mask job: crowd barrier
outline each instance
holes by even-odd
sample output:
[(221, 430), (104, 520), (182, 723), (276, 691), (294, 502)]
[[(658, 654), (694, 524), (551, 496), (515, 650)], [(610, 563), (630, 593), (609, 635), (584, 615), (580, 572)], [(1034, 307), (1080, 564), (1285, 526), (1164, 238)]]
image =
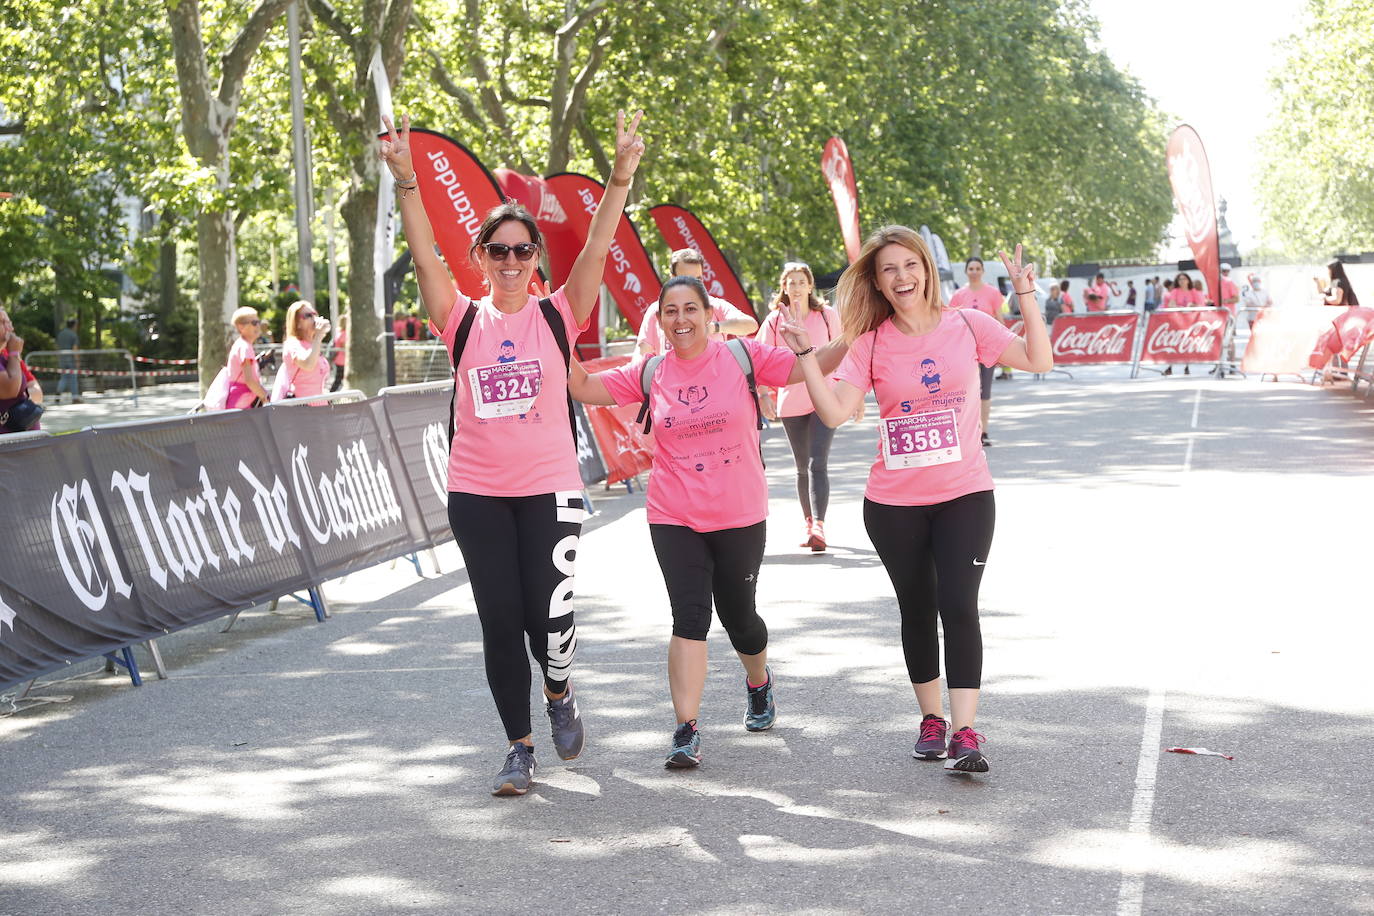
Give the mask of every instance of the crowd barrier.
[(1233, 357), (1235, 321), (1227, 310), (1213, 308), (1167, 308), (1148, 312), (1124, 311), (1076, 312), (1057, 315), (1049, 331), (1055, 367), (1116, 364), (1130, 367), (1130, 378), (1136, 378), (1142, 368), (1194, 364), (1212, 364), (1218, 373), (1240, 373)]

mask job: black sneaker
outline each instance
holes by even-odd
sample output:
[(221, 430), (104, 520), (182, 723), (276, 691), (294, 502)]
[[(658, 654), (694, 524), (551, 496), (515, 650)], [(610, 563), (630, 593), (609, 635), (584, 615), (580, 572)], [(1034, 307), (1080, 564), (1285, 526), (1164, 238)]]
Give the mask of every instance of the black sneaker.
[(960, 773), (986, 773), (989, 769), (988, 758), (981, 753), (980, 746), (986, 739), (970, 727), (965, 727), (955, 732), (949, 743), (949, 757), (944, 768), (948, 771)]
[(665, 767), (674, 769), (695, 767), (700, 765), (702, 757), (700, 747), (700, 734), (694, 721), (680, 724), (673, 735), (671, 751), (665, 760)]
[(947, 745), (948, 723), (943, 717), (928, 713), (921, 722), (918, 740), (914, 746), (912, 756), (917, 759), (930, 760), (937, 760), (945, 758), (947, 754)]
[(555, 751), (562, 760), (572, 760), (579, 756), (585, 744), (585, 730), (576, 701), (572, 682), (568, 681), (566, 695), (558, 700), (546, 699), (546, 711), (551, 721), (552, 735)]
[(989, 447), (993, 444), (992, 441), (986, 432), (981, 433), (981, 445), (985, 447)]
[(776, 709), (773, 688), (774, 684), (770, 668), (766, 668), (767, 676), (766, 683), (758, 687), (749, 686), (746, 679), (747, 697), (747, 706), (744, 722), (746, 729), (754, 732), (767, 730), (773, 727), (776, 717)]
[(492, 794), (496, 796), (518, 796), (526, 794), (532, 784), (536, 766), (533, 747), (517, 741), (509, 749), (504, 766), (494, 782)]

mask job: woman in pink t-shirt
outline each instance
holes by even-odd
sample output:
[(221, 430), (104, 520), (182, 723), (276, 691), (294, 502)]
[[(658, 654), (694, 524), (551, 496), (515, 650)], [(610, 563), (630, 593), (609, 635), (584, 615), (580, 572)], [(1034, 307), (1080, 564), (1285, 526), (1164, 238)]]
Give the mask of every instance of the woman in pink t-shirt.
[[(660, 291), (658, 317), (672, 348), (653, 367), (647, 400), (656, 440), (647, 494), (647, 512), (651, 537), (669, 595), (673, 620), (668, 662), (670, 690), (677, 722), (665, 765), (670, 768), (696, 767), (702, 759), (697, 721), (707, 668), (707, 638), (713, 605), (745, 669), (747, 700), (744, 724), (750, 732), (771, 729), (775, 718), (772, 675), (767, 665), (767, 628), (756, 609), (755, 590), (764, 552), (768, 491), (759, 451), (759, 408), (742, 367), (727, 344), (709, 339), (710, 306), (707, 291), (698, 277), (672, 277)], [(574, 366), (572, 392), (583, 403), (606, 405), (643, 404), (646, 359), (640, 358), (624, 366), (590, 376)], [(798, 358), (791, 350), (740, 338), (749, 356), (757, 385), (782, 386), (802, 381)], [(833, 370), (846, 346), (840, 338), (823, 349), (821, 367)]]
[[(920, 759), (951, 758), (945, 768), (961, 772), (987, 772), (988, 763), (980, 748), (984, 740), (974, 729), (982, 671), (982, 643), (978, 615), (978, 589), (991, 546), (994, 523), (993, 483), (979, 437), (978, 413), (971, 408), (977, 383), (976, 363), (1046, 373), (1054, 366), (1049, 338), (1035, 295), (1034, 264), (1022, 266), (1019, 244), (1012, 260), (1001, 254), (1022, 312), (1026, 337), (1016, 336), (1000, 322), (978, 311), (943, 308), (934, 258), (919, 234), (907, 227), (889, 226), (874, 232), (838, 283), (837, 296), (846, 338), (853, 342), (832, 387), (812, 359), (801, 359), (808, 388), (821, 420), (836, 427), (872, 387), (881, 413), (878, 456), (870, 472), (864, 504), (865, 525), (893, 583), (902, 620), (901, 632), (908, 671), (923, 718), (913, 755)], [(942, 712), (937, 617), (943, 628), (953, 736)], [(792, 346), (803, 352), (811, 345), (804, 325), (790, 322), (783, 330)]]
[[(761, 403), (769, 420), (780, 418), (788, 438), (797, 472), (796, 487), (805, 521), (802, 545), (817, 553), (827, 550), (824, 525), (829, 499), (828, 458), (833, 438), (833, 430), (820, 421), (802, 382), (779, 388), (776, 406), (767, 394), (762, 394)], [(779, 290), (755, 339), (772, 346), (786, 346), (778, 330), (783, 304), (806, 305), (804, 320), (814, 340), (828, 342), (840, 336), (839, 314), (815, 294), (814, 277), (808, 265), (800, 262), (790, 262), (784, 265), (779, 281)]]
[(330, 322), (320, 316), (312, 303), (300, 299), (291, 305), (286, 316), (285, 333), (282, 354), (282, 364), (273, 388), (272, 397), (273, 402), (291, 398), (304, 398), (322, 394), (325, 380), (329, 373), (329, 363), (325, 357), (323, 340), (330, 327)]
[(544, 242), (534, 217), (516, 203), (494, 208), (479, 227), (468, 253), (490, 293), (477, 301), (457, 291), (445, 265), (435, 251), (434, 233), (420, 195), (445, 194), (429, 168), (422, 181), (412, 159), (408, 118), (380, 144), (379, 153), (395, 178), (402, 221), (416, 269), (421, 298), (455, 365), (454, 435), (448, 466), (449, 520), (463, 557), (482, 627), (487, 679), (508, 740), (504, 765), (493, 783), (493, 795), (525, 795), (536, 771), (530, 712), (531, 671), (526, 646), (540, 666), (555, 752), (566, 761), (580, 755), (586, 736), (569, 675), (577, 641), (572, 604), (574, 565), (585, 510), (567, 393), (567, 368), (563, 346), (571, 347), (597, 305), (607, 254), (645, 144), (637, 134), (642, 111), (627, 124), (623, 111), (617, 118), (614, 161), (605, 192), (587, 230), (587, 240), (563, 287), (543, 301), (530, 293)]
[[(980, 311), (999, 322), (1003, 296), (997, 288), (984, 282), (984, 262), (978, 256), (972, 256), (966, 261), (965, 270), (969, 285), (954, 291), (948, 306), (953, 309), (970, 308)], [(984, 365), (979, 367), (980, 397), (980, 434), (981, 444), (986, 447), (992, 444), (988, 434), (990, 415), (990, 407), (994, 369), (994, 365)]]
[(241, 307), (234, 312), (231, 320), (239, 336), (232, 344), (227, 361), (228, 390), (225, 405), (227, 409), (242, 409), (254, 407), (268, 402), (269, 396), (261, 381), (253, 345), (261, 335), (261, 321), (255, 309), (248, 307)]

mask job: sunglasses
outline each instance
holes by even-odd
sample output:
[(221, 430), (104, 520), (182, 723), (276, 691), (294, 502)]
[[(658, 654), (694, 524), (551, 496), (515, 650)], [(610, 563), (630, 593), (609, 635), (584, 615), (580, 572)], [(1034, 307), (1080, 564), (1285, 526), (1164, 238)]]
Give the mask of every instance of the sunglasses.
[(502, 243), (491, 242), (482, 246), (490, 259), (497, 261), (504, 261), (509, 253), (513, 252), (519, 261), (529, 261), (539, 250), (539, 245), (530, 242), (520, 243), (513, 246)]
[(313, 318), (318, 317), (318, 312), (302, 312), (297, 318)]

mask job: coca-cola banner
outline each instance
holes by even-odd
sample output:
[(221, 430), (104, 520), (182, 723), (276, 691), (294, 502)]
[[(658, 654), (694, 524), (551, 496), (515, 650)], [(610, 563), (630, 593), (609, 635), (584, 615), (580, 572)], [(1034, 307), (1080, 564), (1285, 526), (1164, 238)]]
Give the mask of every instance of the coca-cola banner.
[(1050, 330), (1050, 338), (1055, 365), (1072, 365), (1130, 363), (1133, 358), (1136, 336), (1139, 325), (1139, 316), (1134, 312), (1065, 313), (1056, 317)]
[(832, 193), (848, 259), (851, 264), (858, 259), (861, 247), (857, 187), (851, 160), (844, 140), (833, 136), (826, 144), (820, 161), (821, 170)]
[(670, 250), (692, 248), (699, 252), (704, 260), (704, 282), (709, 294), (728, 301), (747, 314), (758, 316), (740, 281), (705, 227), (690, 211), (678, 206), (665, 204), (651, 208), (650, 213)]
[(172, 419), (0, 445), (0, 474), (12, 523), (0, 537), (0, 687), (335, 578), (446, 540), (447, 396), (442, 394), (411, 398), (388, 398), (322, 407), (283, 406)]
[[(637, 332), (647, 310), (655, 306), (660, 280), (640, 237), (627, 215), (622, 213), (609, 250), (603, 280), (621, 312)], [(559, 200), (581, 237), (585, 241), (591, 218), (599, 204), (604, 188), (598, 181), (577, 173), (559, 173), (545, 178), (545, 184)]]
[(1206, 282), (1208, 291), (1215, 301), (1220, 302), (1219, 242), (1215, 203), (1208, 161), (1201, 139), (1191, 126), (1182, 125), (1174, 131), (1169, 140), (1166, 153), (1169, 176), (1176, 203), (1183, 218), (1186, 238)]
[(1149, 313), (1140, 362), (1173, 364), (1214, 362), (1220, 359), (1229, 314), (1225, 309), (1200, 308), (1196, 309), (1162, 309)]
[(502, 191), (496, 180), (467, 148), (451, 138), (433, 131), (412, 127), (410, 133), (413, 160), (422, 201), (434, 231), (436, 241), (459, 289), (472, 299), (486, 295), (485, 279), (471, 262), (468, 252), (474, 238), (488, 212), (503, 201)]

